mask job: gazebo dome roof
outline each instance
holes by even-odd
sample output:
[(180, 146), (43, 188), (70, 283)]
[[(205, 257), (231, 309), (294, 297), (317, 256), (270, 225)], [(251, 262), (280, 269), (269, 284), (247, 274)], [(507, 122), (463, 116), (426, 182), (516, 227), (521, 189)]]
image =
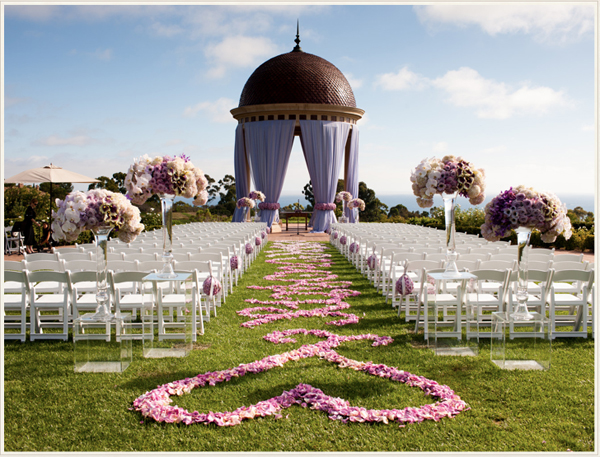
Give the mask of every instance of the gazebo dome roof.
[(260, 65), (247, 80), (240, 97), (239, 106), (293, 103), (300, 103), (334, 105), (356, 108), (356, 104), (352, 88), (340, 70), (328, 61), (318, 56), (295, 49), (294, 51), (274, 57)]

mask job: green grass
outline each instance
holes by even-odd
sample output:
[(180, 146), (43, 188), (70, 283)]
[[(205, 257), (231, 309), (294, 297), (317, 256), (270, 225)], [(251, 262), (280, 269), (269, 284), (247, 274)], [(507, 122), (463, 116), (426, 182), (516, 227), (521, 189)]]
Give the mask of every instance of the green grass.
[[(342, 256), (331, 248), (336, 263), (330, 269), (354, 283), (353, 288), (363, 295), (349, 298), (350, 312), (361, 316), (360, 324), (337, 327), (325, 325), (326, 318), (284, 320), (250, 329), (239, 326), (248, 318), (238, 316), (235, 311), (247, 307), (244, 298), (268, 299), (270, 292), (246, 290), (247, 285), (267, 283), (261, 277), (274, 271), (276, 265), (264, 263), (264, 250), (210, 323), (194, 351), (184, 359), (143, 359), (140, 342), (134, 342), (134, 363), (122, 374), (73, 373), (73, 342), (4, 342), (5, 451), (255, 451), (404, 451), (423, 452), (464, 451), (513, 452), (536, 451), (594, 451), (594, 345), (592, 339), (564, 338), (552, 342), (552, 366), (548, 372), (503, 371), (490, 362), (490, 340), (482, 340), (478, 357), (438, 357), (424, 347), (422, 334), (413, 334), (414, 324), (407, 324)], [(352, 359), (387, 364), (450, 386), (471, 407), (454, 418), (408, 425), (343, 423), (329, 420), (324, 413), (295, 406), (283, 411), (283, 419), (271, 417), (248, 420), (233, 428), (208, 425), (157, 424), (128, 409), (135, 398), (158, 385), (206, 372), (229, 368), (318, 341), (314, 336), (299, 336), (296, 344), (274, 345), (261, 338), (270, 331), (296, 328), (324, 329), (343, 335), (372, 333), (394, 337), (391, 345), (372, 348), (369, 341), (342, 343), (335, 351)], [(174, 404), (197, 411), (227, 411), (281, 394), (301, 383), (309, 384), (332, 396), (347, 399), (351, 404), (371, 408), (399, 408), (433, 403), (420, 389), (341, 368), (315, 357), (289, 363), (261, 374), (244, 376), (212, 387), (198, 388), (188, 395), (174, 398)]]

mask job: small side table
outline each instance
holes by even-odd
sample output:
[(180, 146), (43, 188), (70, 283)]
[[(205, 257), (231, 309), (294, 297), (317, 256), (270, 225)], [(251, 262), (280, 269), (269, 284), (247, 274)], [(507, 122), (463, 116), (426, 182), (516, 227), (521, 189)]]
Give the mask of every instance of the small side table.
[[(536, 312), (532, 313), (534, 318), (528, 321), (515, 321), (507, 312), (493, 312), (492, 317), (491, 361), (502, 369), (515, 370), (549, 370), (551, 361), (551, 332), (549, 318)], [(517, 329), (524, 337), (513, 339), (510, 334)]]
[[(436, 355), (443, 356), (449, 355), (454, 356), (478, 356), (478, 342), (463, 334), (463, 321), (467, 320), (463, 313), (462, 295), (464, 295), (467, 281), (477, 277), (469, 272), (461, 272), (459, 276), (451, 277), (447, 276), (443, 273), (428, 273), (437, 282), (460, 281), (456, 294), (446, 293), (436, 293), (435, 297), (426, 303), (424, 312), (428, 328), (428, 337), (429, 345), (434, 351)], [(454, 310), (454, 314), (448, 312), (448, 309)]]
[(161, 278), (156, 272), (143, 277), (142, 282), (152, 282), (153, 293), (152, 295), (154, 303), (148, 307), (144, 302), (142, 319), (143, 347), (144, 358), (184, 357), (192, 350), (194, 325), (196, 321), (196, 305), (192, 299), (192, 292), (193, 282), (191, 273), (177, 273), (174, 278)]
[[(74, 372), (122, 372), (132, 363), (131, 315), (127, 313), (116, 314), (110, 321), (94, 319), (93, 312), (79, 316), (73, 323), (74, 361)], [(116, 332), (112, 334), (113, 327)]]

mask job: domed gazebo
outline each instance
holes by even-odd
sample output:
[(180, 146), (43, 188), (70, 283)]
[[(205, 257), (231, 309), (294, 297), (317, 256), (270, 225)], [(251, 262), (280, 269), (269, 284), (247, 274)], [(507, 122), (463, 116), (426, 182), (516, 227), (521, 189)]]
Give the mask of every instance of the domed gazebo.
[[(291, 52), (274, 57), (258, 67), (246, 82), (240, 98), (239, 107), (230, 111), (237, 121), (235, 149), (235, 174), (237, 199), (247, 196), (250, 191), (250, 175), (257, 189), (266, 195), (266, 202), (276, 204), (280, 196), (290, 157), (294, 136), (299, 136), (312, 183), (316, 203), (333, 203), (342, 164), (344, 168), (345, 189), (355, 197), (358, 193), (358, 129), (356, 123), (365, 112), (357, 107), (352, 89), (340, 70), (329, 62), (315, 55), (303, 52), (299, 45), (300, 41), (297, 34), (295, 47)], [(332, 209), (315, 209), (312, 220), (313, 232), (324, 232), (336, 219)], [(262, 209), (260, 219), (270, 225), (279, 219), (278, 209)], [(242, 219), (242, 212), (237, 208), (232, 221), (239, 223)]]

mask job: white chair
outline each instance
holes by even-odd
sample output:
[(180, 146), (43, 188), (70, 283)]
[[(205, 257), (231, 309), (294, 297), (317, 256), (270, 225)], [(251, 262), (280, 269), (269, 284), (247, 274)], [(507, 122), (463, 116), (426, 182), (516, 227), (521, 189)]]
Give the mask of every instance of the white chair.
[[(153, 307), (155, 296), (153, 292), (151, 282), (143, 282), (142, 280), (147, 274), (146, 272), (130, 271), (121, 271), (119, 272), (109, 271), (108, 280), (112, 299), (114, 303), (115, 313), (126, 312), (131, 312), (132, 328), (138, 327), (142, 329), (142, 322), (136, 323), (137, 317), (142, 317), (144, 308)], [(132, 338), (136, 339), (143, 338), (142, 333), (136, 333)]]
[[(197, 280), (200, 288), (202, 288), (203, 282), (213, 273), (215, 269), (211, 261), (207, 260), (201, 261), (195, 260), (197, 261), (179, 262), (174, 262), (174, 268), (178, 271), (190, 272), (197, 271)], [(210, 320), (210, 313), (212, 309), (215, 318), (217, 315), (217, 298), (220, 302), (220, 297), (221, 293), (215, 296), (205, 297), (200, 289), (198, 306), (200, 306), (197, 315), (208, 321)], [(221, 279), (217, 277), (222, 284)]]
[(458, 259), (459, 260), (478, 261), (480, 262), (489, 260), (491, 254), (487, 253), (470, 253), (468, 254), (459, 254)]
[(513, 262), (517, 260), (517, 255), (516, 253), (502, 254), (504, 253), (499, 253), (497, 254), (491, 254), (489, 260), (490, 261), (506, 261)]
[[(421, 296), (421, 290), (424, 284), (427, 288), (427, 277), (423, 278), (421, 274), (424, 269), (434, 271), (443, 267), (443, 261), (414, 260), (408, 262), (406, 268), (407, 274), (413, 282), (413, 293), (405, 295), (404, 300), (405, 322), (413, 321), (418, 314), (419, 299)], [(402, 269), (398, 268), (394, 270), (394, 275), (391, 281), (392, 306), (399, 306), (398, 315), (400, 316), (402, 305), (402, 297), (397, 293), (395, 285), (397, 281), (404, 272), (404, 265)], [(415, 311), (417, 314), (413, 314)]]
[[(96, 297), (96, 271), (80, 271), (70, 272), (71, 288), (71, 303), (72, 321), (80, 317), (80, 315), (86, 313), (92, 313), (96, 311), (98, 303)], [(106, 341), (110, 341), (111, 329), (110, 323), (106, 323), (105, 326)], [(111, 303), (109, 302), (108, 306), (111, 307)], [(93, 287), (89, 286), (93, 283)]]
[(5, 227), (5, 239), (4, 237), (5, 244), (5, 254), (10, 255), (15, 254), (19, 254), (24, 253), (24, 237), (20, 231), (13, 232), (11, 227)]
[[(549, 312), (552, 336), (553, 339), (557, 337), (569, 337), (578, 336), (587, 338), (587, 326), (589, 318), (588, 314), (590, 295), (594, 284), (594, 270), (563, 270), (561, 271), (555, 271), (552, 283), (552, 290), (550, 294), (550, 305)], [(581, 284), (581, 290), (573, 293), (557, 293), (554, 287), (556, 283), (566, 281)], [(570, 330), (562, 331), (557, 331), (557, 327), (568, 327)]]
[(447, 259), (447, 254), (445, 253), (425, 253), (424, 260), (428, 260), (439, 261), (439, 260), (446, 261)]
[(24, 255), (24, 259), (26, 262), (45, 261), (59, 261), (58, 254), (54, 253), (35, 253), (29, 254), (25, 253)]
[[(28, 279), (26, 271), (5, 271), (4, 276), (5, 286), (7, 282), (20, 285), (20, 290), (15, 293), (7, 293), (6, 287), (3, 291), (3, 311), (4, 339), (18, 339), (24, 343), (26, 339), (28, 299), (29, 301), (30, 291)], [(16, 333), (10, 331), (17, 330)]]
[(75, 251), (71, 249), (68, 250), (70, 252), (63, 252), (68, 251), (64, 249), (57, 251), (58, 259), (66, 262), (78, 260), (86, 260), (91, 261), (95, 260), (95, 256), (94, 252), (90, 251), (83, 252), (79, 251)]
[(583, 253), (579, 254), (570, 254), (572, 253), (567, 254), (557, 253), (555, 252), (553, 259), (555, 263), (570, 262), (578, 262), (582, 263), (584, 260), (584, 255)]
[[(28, 261), (24, 260), (23, 263), (24, 267), (28, 272), (47, 271), (65, 272), (65, 262), (61, 260), (46, 260)], [(44, 281), (44, 283), (37, 286), (37, 293), (55, 293), (62, 294), (64, 290), (64, 282), (58, 282), (54, 283), (50, 281)]]
[[(528, 310), (537, 312), (546, 317), (546, 310), (549, 299), (554, 272), (552, 269), (542, 270), (528, 269), (528, 287), (527, 306)], [(518, 286), (518, 271), (512, 271), (509, 280), (509, 292), (506, 312), (510, 314), (514, 312), (518, 304), (517, 298)], [(517, 337), (527, 337), (534, 336), (529, 332), (514, 331), (520, 325), (510, 322), (510, 339)], [(528, 327), (529, 323), (523, 326)]]
[(125, 253), (122, 260), (132, 261), (136, 260), (142, 264), (146, 262), (160, 261), (162, 262), (161, 258), (158, 254), (152, 253), (136, 253)]
[[(30, 342), (39, 339), (57, 339), (68, 340), (69, 318), (70, 313), (69, 310), (72, 293), (70, 275), (69, 271), (35, 271), (28, 273), (28, 277), (30, 284)], [(39, 293), (45, 283), (60, 284), (63, 286), (63, 293)], [(46, 329), (57, 329), (61, 331), (55, 333), (45, 333)]]
[[(467, 292), (464, 296), (464, 302), (466, 310), (467, 330), (467, 338), (474, 337), (492, 337), (492, 312), (504, 312), (509, 290), (509, 283), (511, 270), (485, 270), (481, 269), (468, 272), (478, 277), (473, 282), (474, 291), (469, 290), (471, 282), (467, 286)], [(489, 292), (490, 289), (498, 291), (496, 294)], [(494, 287), (483, 287), (490, 284), (494, 284)]]
[[(25, 267), (25, 263), (22, 261), (10, 261), (4, 260), (4, 271), (5, 273), (10, 271), (15, 272), (19, 272), (24, 271)], [(20, 293), (22, 286), (21, 281), (10, 281), (5, 278), (4, 283), (4, 293), (14, 294), (15, 293)]]

